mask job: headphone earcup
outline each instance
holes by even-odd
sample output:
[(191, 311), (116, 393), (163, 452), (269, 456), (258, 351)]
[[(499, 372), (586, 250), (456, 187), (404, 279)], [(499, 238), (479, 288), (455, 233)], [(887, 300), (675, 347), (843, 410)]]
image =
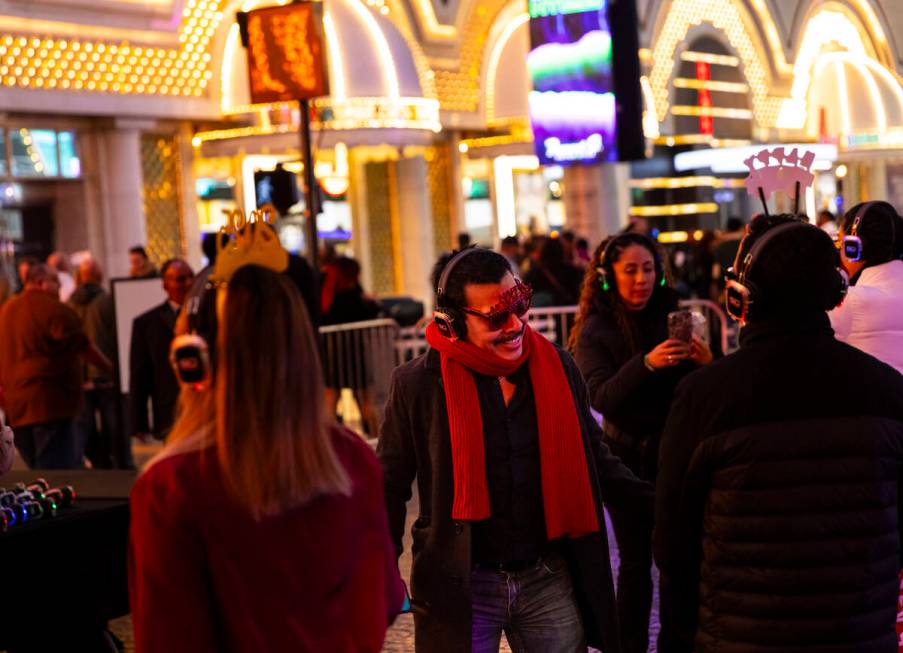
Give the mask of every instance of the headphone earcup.
[(462, 324), (461, 318), (457, 310), (444, 307), (435, 310), (433, 316), (434, 323), (442, 336), (451, 339), (458, 339), (463, 338), (466, 334), (466, 324)]
[(838, 267), (836, 276), (837, 280), (836, 285), (836, 291), (830, 299), (825, 309), (827, 311), (833, 310), (842, 304), (846, 297), (849, 287), (849, 276), (843, 268)]

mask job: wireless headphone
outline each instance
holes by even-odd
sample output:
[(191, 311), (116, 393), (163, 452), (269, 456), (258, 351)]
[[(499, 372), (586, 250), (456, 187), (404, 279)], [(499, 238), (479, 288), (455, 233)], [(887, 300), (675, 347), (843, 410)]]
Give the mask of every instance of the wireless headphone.
[(216, 325), (216, 312), (215, 308), (216, 286), (208, 279), (201, 294), (190, 297), (187, 306), (189, 333), (175, 337), (170, 348), (170, 363), (179, 382), (184, 385), (190, 385), (195, 391), (200, 391), (208, 387), (212, 377), (212, 366), (209, 342), (215, 341)]
[[(782, 234), (797, 229), (815, 229), (808, 222), (794, 221), (778, 225), (768, 230), (752, 245), (743, 260), (738, 271), (729, 271), (730, 276), (727, 280), (725, 295), (725, 306), (729, 315), (742, 323), (746, 322), (755, 311), (755, 307), (762, 299), (762, 290), (749, 278), (756, 262), (767, 244)], [(839, 265), (838, 261), (837, 273), (838, 277), (838, 293), (835, 299), (831, 299), (828, 306), (823, 306), (824, 310), (830, 310), (841, 304), (848, 290), (848, 277)]]
[[(857, 212), (852, 223), (849, 235), (844, 236), (843, 241), (843, 250), (845, 258), (849, 261), (853, 262), (857, 262), (861, 260), (863, 255), (863, 244), (858, 234), (859, 229), (866, 214), (873, 206), (881, 204), (886, 204), (893, 209), (890, 205), (885, 202), (879, 201), (870, 201), (864, 203)], [(896, 210), (894, 209), (891, 215), (891, 242), (894, 242), (896, 230), (895, 219)]]
[(480, 251), (479, 247), (474, 246), (462, 250), (453, 256), (447, 263), (440, 276), (437, 286), (437, 307), (433, 314), (433, 320), (441, 335), (452, 340), (463, 338), (466, 334), (465, 321), (459, 311), (451, 307), (443, 306), (445, 299), (448, 282), (455, 267), (463, 259), (476, 251)]
[(625, 240), (629, 237), (635, 238), (639, 238), (647, 242), (649, 248), (653, 254), (656, 276), (656, 281), (659, 286), (664, 287), (667, 283), (664, 267), (657, 248), (652, 240), (647, 237), (640, 234), (620, 234), (611, 238), (604, 248), (600, 256), (598, 265), (596, 269), (601, 287), (604, 292), (608, 292), (611, 288), (607, 272), (605, 268), (605, 263), (608, 259), (610, 250), (617, 242)]

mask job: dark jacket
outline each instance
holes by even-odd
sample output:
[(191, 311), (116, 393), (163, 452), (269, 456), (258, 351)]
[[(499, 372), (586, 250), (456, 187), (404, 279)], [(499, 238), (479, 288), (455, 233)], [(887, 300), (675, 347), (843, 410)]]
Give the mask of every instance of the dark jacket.
[[(466, 653), (471, 650), (471, 527), (468, 522), (454, 520), (451, 515), (454, 495), (452, 458), (445, 395), (442, 383), (439, 354), (432, 350), (395, 370), (377, 451), (384, 470), (385, 495), (392, 537), (397, 553), (401, 554), (407, 502), (412, 494), (412, 483), (417, 479), (420, 513), (412, 528), (413, 562), (410, 580), (417, 652)], [(613, 653), (620, 650), (602, 501), (642, 514), (649, 514), (653, 488), (635, 477), (610, 454), (590, 413), (584, 382), (571, 358), (561, 351), (561, 358), (575, 399), (596, 506), (602, 531), (579, 539), (565, 539), (562, 547), (570, 569), (589, 644)]]
[[(78, 315), (86, 335), (109, 360), (115, 361), (117, 353), (115, 330), (115, 317), (111, 295), (100, 286), (95, 284), (85, 284), (78, 287), (70, 297), (68, 304)], [(109, 373), (93, 365), (85, 365), (85, 380), (97, 382), (107, 382), (112, 380)]]
[(150, 433), (147, 405), (149, 397), (153, 407), (153, 435), (162, 439), (172, 426), (180, 387), (169, 362), (170, 345), (173, 338), (176, 314), (167, 301), (136, 318), (133, 323), (130, 351), (129, 400), (131, 419), (131, 433)]
[(325, 326), (330, 325), (351, 323), (372, 320), (380, 317), (381, 307), (376, 302), (365, 295), (362, 289), (359, 285), (355, 287), (335, 293), (331, 304), (328, 309), (321, 317), (321, 325)]
[(741, 331), (740, 351), (688, 376), (678, 387), (662, 442), (657, 490), (655, 553), (662, 576), (662, 613), (673, 619), (664, 623), (660, 653), (688, 652), (753, 653), (896, 651), (895, 621), (900, 567), (900, 529), (898, 487), (903, 459), (903, 376), (871, 356), (835, 340), (825, 313), (792, 321), (750, 324)]
[(598, 300), (586, 318), (576, 346), (575, 359), (580, 370), (587, 382), (592, 407), (603, 415), (606, 433), (622, 432), (631, 438), (639, 440), (651, 438), (657, 442), (664, 427), (674, 390), (681, 379), (696, 366), (688, 362), (653, 372), (646, 367), (643, 360), (646, 353), (668, 338), (667, 311), (677, 309), (677, 298), (669, 296), (662, 309), (640, 311), (633, 315), (639, 337), (640, 352), (634, 354), (620, 329), (614, 311), (607, 305)]

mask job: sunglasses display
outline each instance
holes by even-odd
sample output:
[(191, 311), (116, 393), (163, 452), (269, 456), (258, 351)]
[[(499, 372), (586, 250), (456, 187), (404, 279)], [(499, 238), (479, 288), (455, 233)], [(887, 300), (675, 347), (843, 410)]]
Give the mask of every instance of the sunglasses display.
[(490, 329), (494, 331), (501, 330), (509, 320), (511, 313), (520, 319), (530, 310), (532, 303), (533, 291), (531, 287), (518, 281), (515, 286), (499, 295), (499, 302), (486, 313), (467, 308), (460, 309), (465, 313), (476, 316), (486, 320)]

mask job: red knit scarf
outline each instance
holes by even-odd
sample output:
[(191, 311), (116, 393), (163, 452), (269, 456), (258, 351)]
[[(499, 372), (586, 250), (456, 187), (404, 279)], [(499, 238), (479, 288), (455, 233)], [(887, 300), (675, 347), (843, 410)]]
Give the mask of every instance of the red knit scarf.
[(490, 516), (490, 504), (486, 476), (483, 427), (476, 385), (471, 372), (498, 377), (511, 375), (527, 360), (535, 399), (538, 427), (542, 492), (547, 533), (550, 541), (564, 535), (574, 538), (600, 530), (592, 493), (580, 426), (571, 389), (557, 350), (548, 340), (526, 327), (523, 340), (523, 353), (519, 359), (509, 361), (461, 340), (453, 341), (442, 336), (433, 323), (426, 330), (427, 342), (440, 353), (450, 430), (454, 480), (453, 518), (472, 521), (484, 520)]

